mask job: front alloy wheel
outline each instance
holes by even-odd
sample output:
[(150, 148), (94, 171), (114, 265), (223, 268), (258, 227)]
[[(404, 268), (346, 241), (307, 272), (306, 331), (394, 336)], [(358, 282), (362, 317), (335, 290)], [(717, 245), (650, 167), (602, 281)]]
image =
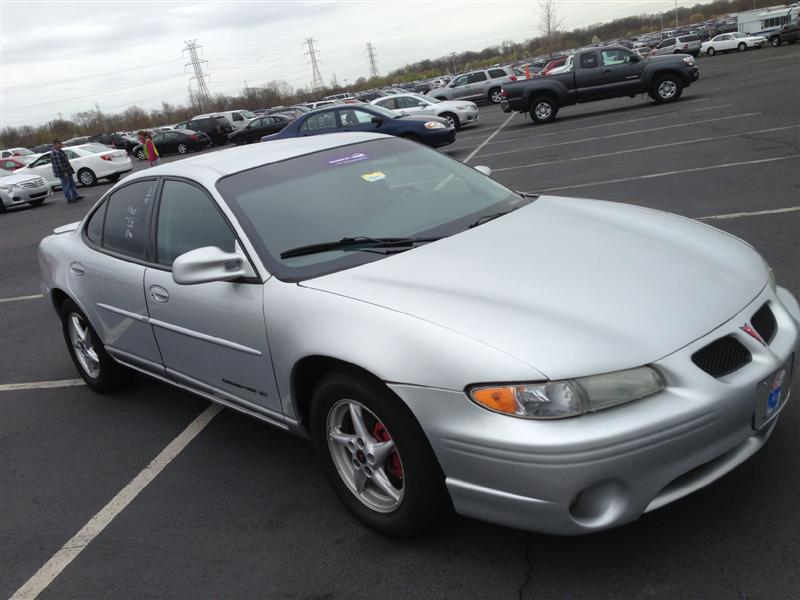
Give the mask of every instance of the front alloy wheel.
[(503, 97), (501, 91), (502, 90), (498, 88), (494, 88), (490, 93), (489, 100), (490, 98), (491, 103), (496, 104), (500, 103)]
[(342, 399), (329, 410), (326, 426), (329, 451), (339, 475), (352, 493), (369, 509), (382, 513), (388, 513), (398, 508), (404, 497), (403, 465), (388, 429), (371, 411), (355, 400)]
[(179, 143), (177, 147), (177, 152), (180, 154), (186, 154), (188, 151), (188, 146), (183, 143)]
[(385, 384), (361, 371), (348, 367), (341, 367), (332, 371), (317, 384), (312, 397), (310, 423), (315, 449), (326, 476), (340, 500), (351, 513), (365, 524), (378, 532), (397, 537), (412, 537), (431, 527), (449, 507), (449, 500), (444, 483), (444, 475), (428, 440), (409, 408)]
[(100, 360), (87, 324), (86, 324), (81, 315), (75, 313), (71, 313), (68, 318), (68, 324), (69, 336), (74, 350), (75, 356), (82, 370), (92, 379), (97, 379), (100, 374)]

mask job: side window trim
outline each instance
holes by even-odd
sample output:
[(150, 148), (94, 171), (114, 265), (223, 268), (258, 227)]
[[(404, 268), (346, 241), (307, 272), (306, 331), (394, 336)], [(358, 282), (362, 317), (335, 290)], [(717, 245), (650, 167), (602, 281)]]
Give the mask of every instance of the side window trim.
[[(160, 212), (163, 186), (168, 181), (174, 181), (184, 183), (194, 187), (204, 194), (223, 220), (233, 235), (234, 243), (245, 256), (254, 273), (259, 272), (241, 240), (236, 230), (216, 200), (203, 186), (192, 180), (175, 176), (159, 177), (159, 184), (154, 208), (151, 214), (151, 221), (149, 241), (149, 245), (152, 249), (151, 262), (146, 266), (164, 271), (171, 272), (173, 267), (157, 263), (157, 250), (158, 216)], [(236, 282), (245, 283), (264, 283), (258, 274), (255, 278), (242, 278)]]

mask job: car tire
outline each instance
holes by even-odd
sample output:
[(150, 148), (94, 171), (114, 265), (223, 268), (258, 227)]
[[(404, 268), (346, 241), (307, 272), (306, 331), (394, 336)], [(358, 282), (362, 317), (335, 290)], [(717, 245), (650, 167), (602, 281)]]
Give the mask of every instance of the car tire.
[(146, 157), (144, 152), (141, 148), (140, 150), (136, 151), (135, 155), (138, 160), (143, 161), (144, 161)]
[(531, 102), (530, 109), (530, 115), (533, 121), (540, 124), (550, 122), (554, 120), (558, 112), (559, 108), (551, 97), (544, 96), (535, 99)]
[(7, 209), (4, 203), (0, 200), (0, 214), (6, 213), (7, 211)]
[(502, 98), (501, 92), (501, 88), (496, 87), (489, 90), (488, 95), (488, 99), (491, 104), (497, 104), (501, 102)]
[(650, 91), (651, 98), (659, 103), (666, 103), (675, 101), (680, 98), (684, 87), (681, 81), (675, 75), (666, 75), (656, 80)]
[(42, 199), (31, 200), (26, 203), (30, 205), (30, 206), (35, 207), (39, 206), (43, 204), (45, 200), (45, 198), (40, 198)]
[(438, 116), (447, 120), (456, 130), (460, 129), (460, 121), (457, 115), (448, 112), (444, 113)]
[(238, 146), (242, 145), (246, 142), (245, 141), (241, 136), (238, 136), (234, 138), (234, 144)]
[(188, 147), (185, 143), (179, 143), (177, 147), (177, 150), (178, 154), (184, 154), (188, 153), (189, 148)]
[(435, 524), (450, 507), (442, 470), (422, 429), (407, 406), (381, 382), (349, 367), (331, 371), (316, 387), (313, 394), (311, 412), (311, 431), (315, 449), (323, 470), (338, 497), (348, 510), (365, 525), (385, 535), (402, 538), (416, 537)]
[(740, 52), (745, 52), (748, 48), (747, 49), (747, 44), (743, 42), (739, 43), (741, 44), (738, 44), (737, 49)]
[(773, 36), (770, 40), (770, 44), (774, 47), (779, 47), (781, 44), (781, 38), (778, 36)]
[(94, 329), (88, 321), (83, 313), (72, 300), (68, 299), (63, 302), (61, 310), (63, 334), (71, 357), (82, 378), (90, 388), (99, 393), (109, 393), (122, 387), (129, 382), (131, 375), (130, 371), (112, 359), (105, 349)]
[(82, 186), (87, 187), (94, 186), (97, 182), (97, 177), (92, 170), (84, 168), (79, 170), (77, 174), (77, 178), (79, 182)]
[(706, 52), (708, 56), (714, 56), (716, 52), (714, 48), (713, 47), (709, 47)]

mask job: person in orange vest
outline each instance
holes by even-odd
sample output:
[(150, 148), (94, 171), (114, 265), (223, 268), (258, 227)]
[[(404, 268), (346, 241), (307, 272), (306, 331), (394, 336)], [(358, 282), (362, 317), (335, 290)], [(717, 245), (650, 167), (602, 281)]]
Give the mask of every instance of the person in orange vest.
[(157, 149), (154, 144), (150, 133), (145, 131), (139, 131), (139, 137), (140, 141), (143, 145), (144, 152), (150, 167), (157, 165), (159, 160), (159, 155)]

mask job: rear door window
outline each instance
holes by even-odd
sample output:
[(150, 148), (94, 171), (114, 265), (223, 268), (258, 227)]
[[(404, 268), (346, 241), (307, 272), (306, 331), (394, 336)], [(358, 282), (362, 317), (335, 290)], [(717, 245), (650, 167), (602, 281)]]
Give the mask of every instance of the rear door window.
[(588, 52), (580, 55), (580, 60), (581, 68), (587, 69), (597, 67), (597, 56), (595, 52)]
[(146, 260), (150, 216), (157, 186), (156, 180), (146, 180), (130, 184), (114, 192), (106, 202), (107, 205), (102, 244), (108, 250), (141, 260)]
[(488, 80), (485, 72), (481, 71), (479, 72), (471, 73), (468, 77), (468, 83), (472, 84), (473, 83), (478, 83)]
[(315, 132), (327, 130), (333, 130), (337, 128), (337, 124), (336, 120), (335, 111), (327, 111), (325, 112), (309, 116), (305, 121), (300, 128), (301, 131)]
[(490, 69), (488, 72), (490, 77), (493, 78), (497, 78), (506, 77), (508, 74), (502, 69)]

